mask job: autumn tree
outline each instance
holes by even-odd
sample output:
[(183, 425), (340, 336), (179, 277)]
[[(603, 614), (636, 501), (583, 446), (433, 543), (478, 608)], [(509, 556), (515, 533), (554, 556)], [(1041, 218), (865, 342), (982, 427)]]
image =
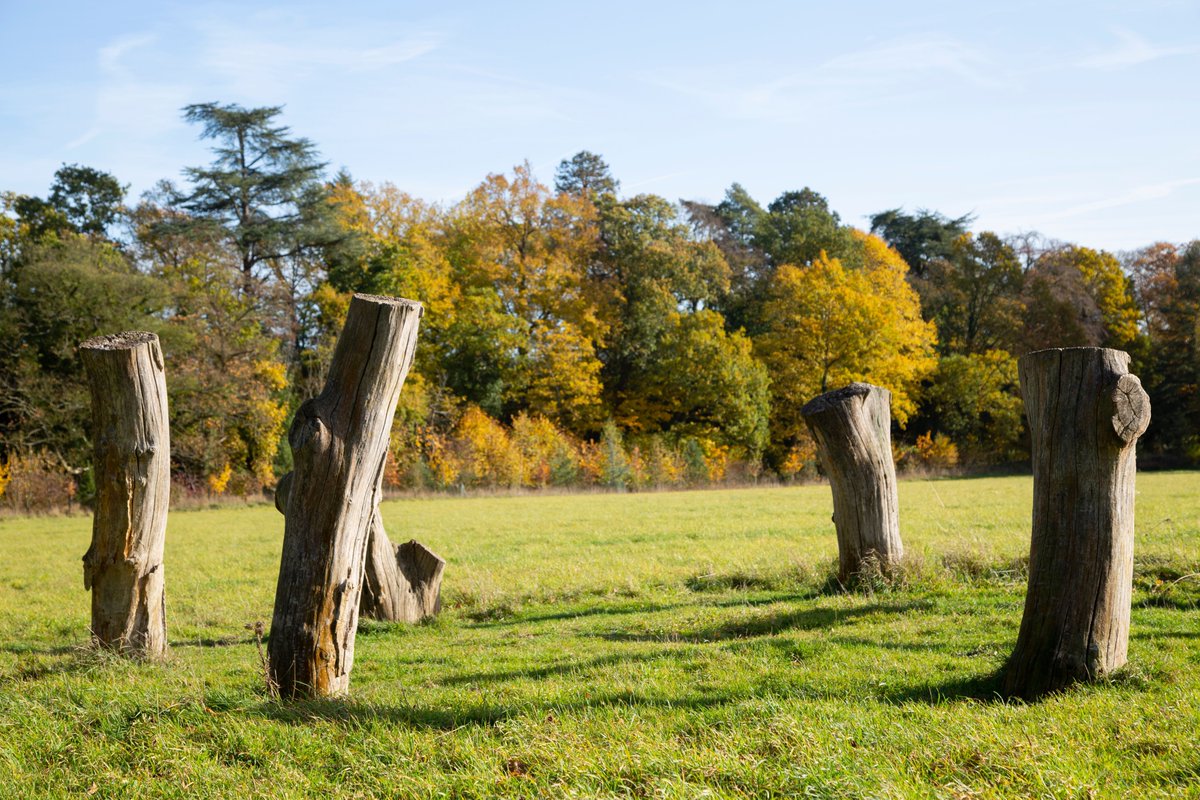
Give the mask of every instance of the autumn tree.
[(892, 414), (902, 426), (915, 410), (920, 383), (936, 365), (933, 350), (936, 338), (935, 327), (921, 318), (918, 298), (906, 281), (907, 267), (897, 253), (877, 237), (854, 231), (863, 255), (861, 268), (846, 268), (839, 259), (823, 256), (807, 267), (785, 265), (779, 268), (771, 281), (763, 310), (764, 332), (755, 339), (755, 347), (770, 370), (772, 405), (772, 447), (777, 456), (804, 438), (800, 407), (819, 394), (859, 380), (886, 387), (892, 392)]
[(499, 401), (499, 412), (508, 417), (522, 410), (543, 415), (575, 433), (592, 430), (599, 424), (601, 407), (600, 363), (595, 347), (605, 328), (586, 289), (586, 265), (595, 248), (597, 233), (594, 207), (588, 198), (554, 193), (536, 180), (528, 163), (515, 169), (511, 177), (494, 173), (453, 209), (447, 226), (447, 256), (470, 310), (486, 322), (488, 334), (482, 338), (470, 330), (462, 330), (464, 344), (489, 350), (482, 365), (494, 364), (496, 397), (467, 398), (482, 404)]
[(1145, 321), (1145, 335), (1149, 342), (1137, 371), (1154, 403), (1154, 421), (1141, 441), (1145, 451), (1177, 461), (1195, 462), (1200, 459), (1200, 308), (1200, 244), (1200, 239), (1180, 246), (1166, 243), (1156, 243), (1131, 254), (1127, 262)]
[(1115, 257), (1108, 253), (1074, 245), (1066, 245), (1050, 249), (1040, 255), (1026, 276), (1024, 326), (1025, 347), (1029, 350), (1070, 346), (1103, 346), (1124, 349), (1135, 347), (1139, 335), (1138, 326), (1140, 314), (1132, 293), (1132, 283)]
[(940, 347), (943, 353), (979, 354), (994, 349), (1014, 349), (1019, 337), (1023, 307), (1021, 301), (1024, 279), (1020, 264), (1012, 248), (995, 234), (985, 231), (978, 235), (962, 234), (949, 244), (945, 256), (927, 262), (925, 277), (915, 281), (926, 315), (937, 323)]

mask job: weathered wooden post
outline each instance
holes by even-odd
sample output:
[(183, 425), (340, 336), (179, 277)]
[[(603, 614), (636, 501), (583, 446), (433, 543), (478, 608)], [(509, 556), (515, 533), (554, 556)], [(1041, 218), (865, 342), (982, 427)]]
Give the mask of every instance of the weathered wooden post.
[(446, 561), (415, 540), (394, 547), (386, 535), (378, 507), (372, 517), (365, 571), (365, 581), (360, 610), (363, 615), (379, 620), (414, 623), (435, 615), (440, 609), (440, 585)]
[(1137, 377), (1128, 372), (1129, 356), (1124, 352), (1100, 347), (1040, 350), (1019, 358), (1019, 376), (1031, 433), (1034, 496), (1028, 589), (1018, 641), (1003, 674), (1002, 689), (1009, 696), (1034, 698), (1074, 682), (1099, 678), (1124, 664), (1127, 657), (1133, 563), (1135, 472), (1135, 442), (1150, 423), (1150, 402)]
[(92, 591), (91, 635), (97, 644), (129, 654), (152, 658), (162, 656), (167, 649), (163, 557), (170, 488), (170, 445), (164, 363), (158, 338), (154, 333), (135, 331), (91, 338), (79, 346), (90, 389), (93, 424), (93, 463), (97, 493), (91, 545), (83, 558), (85, 588)]
[(285, 535), (268, 651), (271, 677), (284, 697), (340, 695), (348, 690), (369, 529), (395, 408), (415, 349), (421, 305), (414, 301), (358, 294), (353, 297), (322, 394), (300, 405), (288, 436), (296, 466), (284, 488)]
[(896, 478), (890, 438), (890, 392), (885, 388), (857, 382), (843, 388), (822, 394), (805, 405), (800, 411), (816, 442), (821, 463), (830, 481), (834, 504), (834, 520), (839, 547), (839, 579), (845, 582), (861, 571), (863, 560), (873, 556), (885, 572), (899, 562), (904, 553), (899, 531)]

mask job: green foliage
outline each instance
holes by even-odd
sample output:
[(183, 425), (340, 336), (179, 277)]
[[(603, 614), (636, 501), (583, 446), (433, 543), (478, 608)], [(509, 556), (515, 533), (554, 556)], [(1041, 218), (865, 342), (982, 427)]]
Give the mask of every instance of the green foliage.
[(900, 207), (877, 213), (870, 218), (870, 232), (879, 236), (898, 252), (909, 266), (914, 278), (924, 278), (933, 262), (940, 260), (950, 260), (954, 252), (956, 243), (968, 230), (974, 218), (969, 214), (956, 218), (950, 218), (938, 212), (919, 208), (914, 214), (906, 214)]
[(161, 285), (136, 271), (126, 256), (108, 243), (94, 241), (69, 231), (61, 239), (56, 236), (24, 242), (0, 286), (0, 331), (6, 344), (0, 351), (0, 450), (33, 455), (35, 451), (51, 454), (67, 473), (77, 475), (90, 464), (90, 417), (86, 384), (75, 350), (80, 342), (93, 336), (120, 330), (157, 328), (153, 315), (164, 307), (166, 296)]
[(600, 478), (602, 485), (612, 489), (622, 490), (628, 487), (631, 478), (629, 460), (624, 448), (622, 433), (611, 420), (606, 422), (602, 430), (600, 442)]
[(124, 197), (128, 187), (122, 185), (112, 174), (78, 164), (64, 165), (56, 172), (49, 196), (49, 204), (62, 213), (75, 230), (93, 236), (102, 237), (121, 214)]
[(946, 356), (940, 360), (926, 397), (926, 416), (935, 422), (939, 431), (948, 435), (967, 462), (978, 464), (997, 464), (1013, 460), (1019, 456), (1018, 447), (1022, 431), (1023, 404), (1020, 396), (1016, 357), (1003, 350), (990, 350), (980, 354)]
[(569, 159), (562, 160), (555, 171), (555, 191), (561, 194), (573, 194), (595, 198), (605, 195), (615, 195), (619, 188), (619, 182), (612, 175), (609, 165), (597, 154), (585, 150), (577, 153)]

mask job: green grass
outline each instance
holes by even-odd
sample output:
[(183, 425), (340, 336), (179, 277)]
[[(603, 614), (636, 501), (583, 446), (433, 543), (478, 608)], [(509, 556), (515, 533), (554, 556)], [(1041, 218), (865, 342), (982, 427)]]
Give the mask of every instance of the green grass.
[(828, 585), (836, 554), (827, 486), (654, 494), (403, 500), (386, 503), (382, 511), (393, 541), (416, 537), (447, 558), (442, 617), (421, 626), (365, 625), (360, 631), (349, 700), (282, 704), (265, 695), (256, 645), (244, 625), (270, 618), (283, 521), (269, 506), (172, 514), (166, 565), (171, 656), (165, 664), (131, 663), (85, 649), (89, 602), (79, 562), (91, 531), (86, 517), (0, 521), (0, 797), (96, 796), (347, 797), (798, 797), (1200, 797), (1200, 577), (1200, 473), (1139, 475), (1137, 569), (1129, 666), (1115, 678), (1030, 704), (1000, 701), (991, 678), (1013, 645), (1022, 609), (1032, 485), (1028, 477), (901, 482), (902, 530), (911, 559), (903, 579), (843, 594)]

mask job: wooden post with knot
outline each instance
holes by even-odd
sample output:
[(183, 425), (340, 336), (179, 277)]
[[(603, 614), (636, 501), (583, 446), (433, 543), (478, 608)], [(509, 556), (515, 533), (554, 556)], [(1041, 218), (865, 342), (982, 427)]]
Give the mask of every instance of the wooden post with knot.
[(1019, 358), (1019, 376), (1031, 433), (1034, 496), (1028, 589), (1018, 640), (1003, 673), (1002, 692), (1007, 695), (1032, 699), (1074, 683), (1103, 677), (1127, 662), (1133, 563), (1136, 441), (1150, 423), (1150, 402), (1137, 377), (1128, 372), (1129, 354), (1103, 347), (1039, 350)]
[(321, 395), (300, 405), (288, 435), (296, 467), (280, 484), (285, 533), (268, 649), (271, 678), (283, 697), (340, 695), (348, 692), (371, 518), (375, 512), (392, 421), (403, 384), (414, 355), (421, 304), (408, 300), (359, 294), (352, 299)]
[(839, 549), (839, 580), (846, 582), (862, 571), (865, 563), (874, 559), (885, 573), (897, 565), (904, 553), (899, 530), (896, 477), (890, 437), (890, 392), (882, 387), (856, 382), (844, 388), (822, 394), (805, 405), (801, 413), (816, 442), (820, 461), (832, 487), (835, 525)]
[(93, 426), (93, 465), (97, 493), (91, 545), (83, 558), (85, 588), (92, 591), (91, 633), (95, 643), (131, 655), (154, 658), (164, 655), (167, 648), (163, 559), (170, 490), (170, 445), (164, 363), (158, 338), (154, 333), (135, 331), (90, 338), (79, 347), (90, 390)]

